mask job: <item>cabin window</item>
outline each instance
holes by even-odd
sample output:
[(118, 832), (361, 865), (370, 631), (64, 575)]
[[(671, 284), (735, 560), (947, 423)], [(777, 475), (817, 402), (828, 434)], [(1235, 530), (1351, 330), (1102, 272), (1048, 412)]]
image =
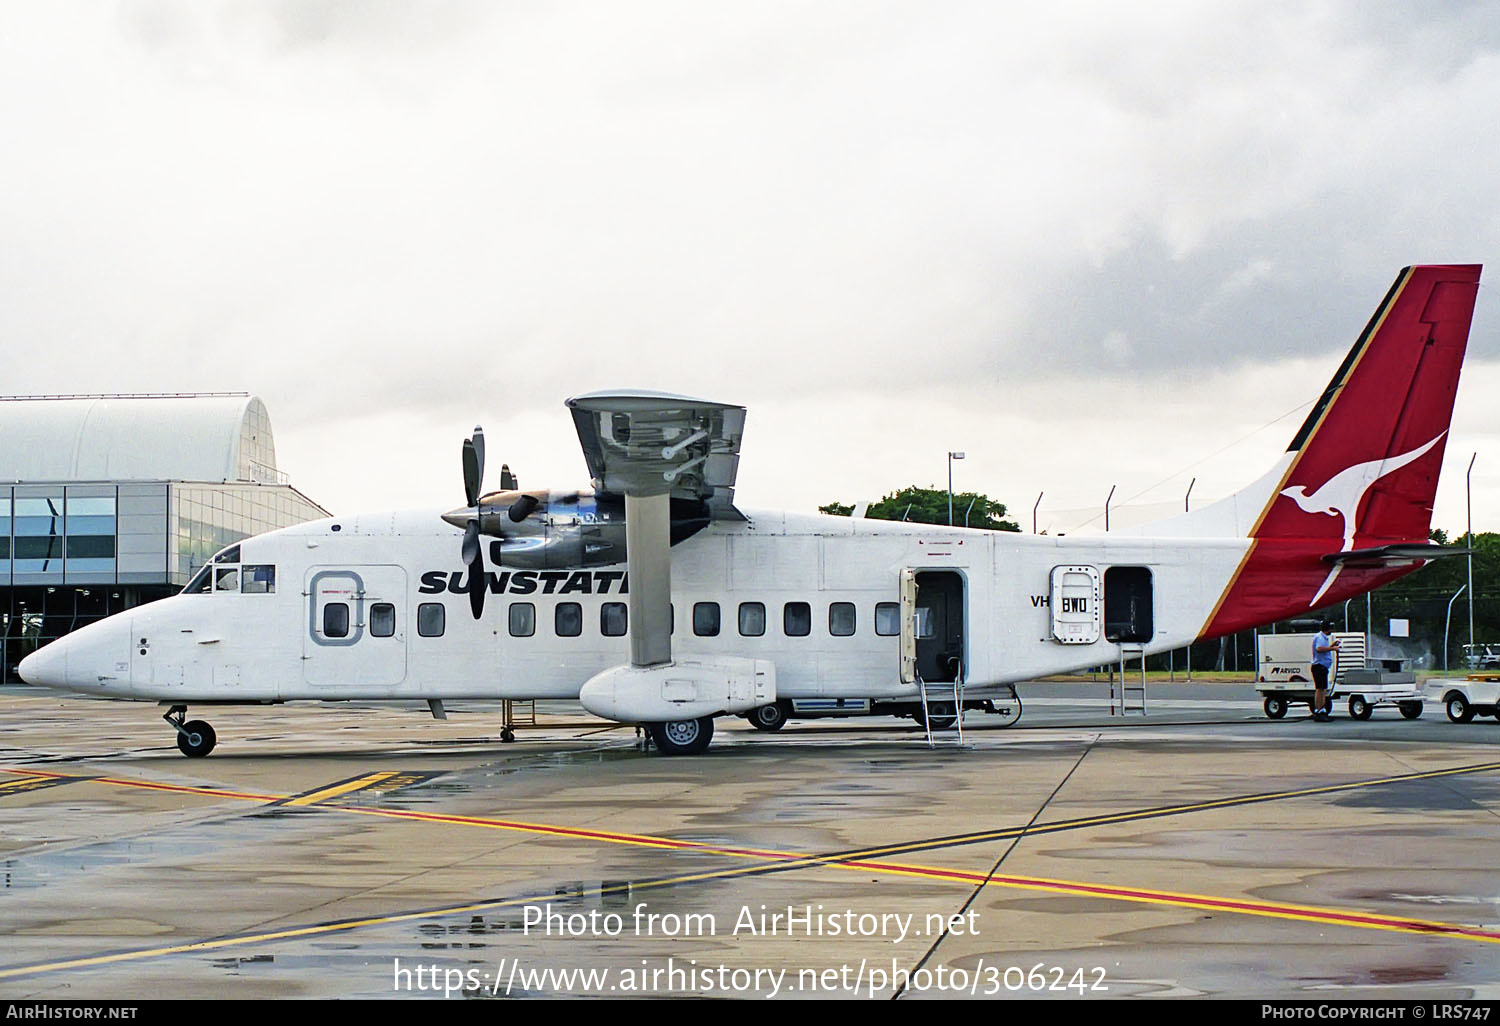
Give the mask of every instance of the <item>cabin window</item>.
[(1106, 639), (1112, 642), (1141, 643), (1150, 641), (1154, 634), (1152, 580), (1151, 571), (1145, 567), (1120, 566), (1107, 568), (1104, 575), (1104, 614)]
[(555, 608), (554, 621), (556, 634), (560, 637), (575, 637), (580, 636), (582, 632), (583, 618), (581, 604), (574, 602), (560, 602)]
[(421, 603), (418, 608), (418, 634), (423, 637), (441, 637), (445, 634), (446, 617), (445, 608), (442, 603)]
[(877, 604), (875, 608), (875, 633), (879, 636), (897, 636), (900, 632), (900, 610), (899, 603), (891, 602), (883, 602)]
[(266, 594), (275, 592), (275, 565), (245, 565), (242, 569), (240, 588), (242, 593), (251, 593)]
[(324, 608), (323, 619), (323, 634), (329, 638), (346, 638), (349, 633), (349, 608), (347, 604), (339, 602), (327, 604)]
[(829, 634), (838, 637), (854, 636), (856, 628), (856, 608), (853, 603), (843, 602), (830, 603), (829, 612)]
[(742, 636), (753, 637), (759, 637), (765, 635), (766, 625), (766, 612), (764, 604), (759, 602), (746, 602), (740, 604), (738, 610), (738, 624), (739, 632)]
[(700, 602), (693, 605), (693, 625), (694, 635), (708, 637), (717, 636), (720, 631), (720, 608), (717, 602)]
[(784, 605), (783, 621), (784, 633), (788, 636), (808, 636), (811, 631), (811, 612), (810, 605), (805, 602), (789, 602)]
[(602, 636), (611, 637), (618, 637), (625, 636), (628, 631), (628, 607), (626, 603), (614, 602), (606, 602), (601, 606), (600, 615), (600, 628)]
[(239, 583), (239, 571), (237, 567), (217, 569), (215, 590), (222, 592), (235, 592), (240, 590)]
[(370, 634), (375, 637), (392, 637), (395, 632), (395, 606), (390, 603), (374, 603), (370, 609), (369, 620)]
[(509, 605), (509, 634), (514, 637), (532, 637), (535, 632), (535, 606), (529, 602), (516, 602)]

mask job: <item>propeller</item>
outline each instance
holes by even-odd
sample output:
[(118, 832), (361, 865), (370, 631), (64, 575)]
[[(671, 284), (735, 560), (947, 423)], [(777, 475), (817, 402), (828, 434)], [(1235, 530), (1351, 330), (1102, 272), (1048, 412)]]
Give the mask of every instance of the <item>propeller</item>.
[(472, 438), (464, 441), (462, 452), (462, 465), (466, 498), (470, 514), (466, 523), (461, 549), (462, 560), (469, 568), (467, 588), (473, 618), (478, 620), (482, 614), (487, 583), (481, 545), (479, 541), (479, 504), (484, 464), (484, 438), (482, 428), (476, 425)]
[[(466, 587), (473, 615), (476, 620), (481, 617), (488, 585), (480, 538), (481, 500), (485, 457), (485, 446), (482, 428), (476, 425), (472, 438), (464, 440), (462, 448), (462, 461), (466, 506), (443, 515), (444, 520), (464, 529), (461, 550), (462, 561), (469, 568)], [(509, 506), (507, 515), (510, 522), (519, 524), (541, 506), (541, 500), (532, 495), (522, 495)], [(514, 490), (517, 482), (507, 466), (502, 466), (502, 485), (507, 490)], [(491, 533), (499, 533), (492, 519)]]

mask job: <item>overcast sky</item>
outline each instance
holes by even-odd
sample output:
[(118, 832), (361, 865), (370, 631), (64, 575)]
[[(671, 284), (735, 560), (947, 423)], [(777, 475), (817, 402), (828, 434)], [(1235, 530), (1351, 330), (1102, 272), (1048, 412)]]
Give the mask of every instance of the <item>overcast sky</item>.
[[(332, 511), (462, 502), (459, 444), (478, 421), (489, 439), (491, 485), (506, 458), (527, 486), (584, 484), (585, 468), (562, 400), (590, 389), (645, 386), (749, 406), (738, 493), (741, 504), (803, 509), (946, 480), (946, 451), (965, 450), (953, 482), (1007, 502), (1027, 527), (1041, 491), (1043, 527), (1105, 500), (1180, 504), (1193, 476), (1195, 507), (1256, 478), (1281, 451), (1402, 265), (1424, 262), (1500, 262), (1500, 10), (1492, 3), (792, 3), (571, 3), (144, 0), (126, 3), (0, 0), (0, 329), (6, 394), (250, 390), (269, 406), (282, 470)], [(1475, 529), (1500, 531), (1500, 309), (1493, 284), (1482, 286), (1435, 521), (1462, 531), (1465, 469), (1473, 452)]]

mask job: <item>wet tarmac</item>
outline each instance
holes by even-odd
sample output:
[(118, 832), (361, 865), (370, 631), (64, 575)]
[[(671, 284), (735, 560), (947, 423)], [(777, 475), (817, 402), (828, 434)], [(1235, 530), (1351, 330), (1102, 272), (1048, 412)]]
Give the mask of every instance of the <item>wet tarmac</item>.
[(71, 699), (23, 687), (0, 689), (0, 998), (439, 997), (474, 999), (560, 995), (844, 998), (1205, 996), (1251, 998), (1493, 999), (1500, 995), (1500, 722), (1448, 723), (1434, 706), (1414, 722), (1382, 707), (1370, 721), (1267, 720), (1249, 687), (1150, 685), (1147, 716), (1111, 717), (1098, 685), (1023, 685), (1026, 715), (1009, 729), (972, 715), (961, 747), (949, 733), (932, 748), (908, 720), (797, 720), (775, 735), (723, 718), (708, 755), (670, 760), (642, 750), (633, 729), (592, 720), (568, 703), (544, 704), (513, 745), (501, 743), (499, 704), (452, 703), (446, 723), (430, 720), (424, 706), (336, 705), (192, 710), (215, 724), (220, 746), (208, 759), (183, 758), (155, 706)]

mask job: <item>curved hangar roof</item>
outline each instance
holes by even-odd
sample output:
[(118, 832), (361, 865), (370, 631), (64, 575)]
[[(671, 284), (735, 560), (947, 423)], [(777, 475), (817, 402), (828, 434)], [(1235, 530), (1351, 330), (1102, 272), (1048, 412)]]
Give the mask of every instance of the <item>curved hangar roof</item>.
[(274, 443), (266, 409), (259, 398), (245, 394), (173, 396), (0, 397), (0, 481), (67, 481), (164, 480), (277, 482)]

